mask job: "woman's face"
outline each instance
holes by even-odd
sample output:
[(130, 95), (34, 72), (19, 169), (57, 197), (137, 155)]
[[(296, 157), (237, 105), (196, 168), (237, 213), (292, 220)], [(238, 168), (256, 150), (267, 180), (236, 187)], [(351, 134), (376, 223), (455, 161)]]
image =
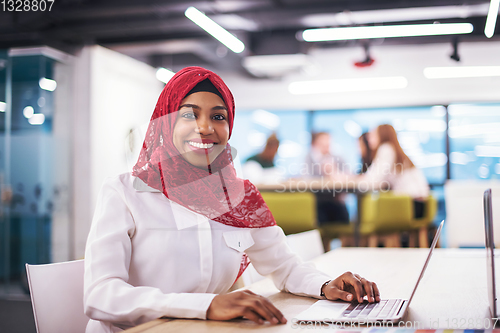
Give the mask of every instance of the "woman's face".
[(174, 128), (173, 135), (173, 143), (184, 159), (194, 166), (206, 168), (224, 150), (229, 138), (229, 130), (228, 113), (227, 108), (224, 102), (218, 95), (208, 92), (197, 92), (188, 96), (181, 101)]

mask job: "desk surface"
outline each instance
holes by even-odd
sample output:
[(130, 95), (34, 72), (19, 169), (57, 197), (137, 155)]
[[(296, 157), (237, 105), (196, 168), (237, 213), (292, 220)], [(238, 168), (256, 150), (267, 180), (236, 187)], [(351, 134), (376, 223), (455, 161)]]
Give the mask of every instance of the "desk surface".
[[(434, 328), (453, 328), (457, 329), (474, 328), (491, 328), (487, 295), (485, 251), (480, 249), (436, 249), (423, 278), (417, 290), (403, 323), (408, 328)], [(409, 298), (427, 255), (428, 249), (347, 248), (340, 248), (314, 259), (317, 268), (335, 277), (346, 271), (353, 271), (378, 284), (382, 298)], [(227, 322), (179, 319), (158, 319), (125, 331), (129, 333), (192, 332), (215, 332), (252, 331), (259, 329), (266, 332), (288, 332), (297, 331), (297, 326), (293, 327), (294, 317), (314, 303), (316, 299), (298, 296), (278, 291), (268, 278), (251, 285), (248, 289), (267, 297), (280, 309), (288, 320), (288, 324), (276, 326), (266, 325), (260, 326), (248, 320), (235, 320)]]

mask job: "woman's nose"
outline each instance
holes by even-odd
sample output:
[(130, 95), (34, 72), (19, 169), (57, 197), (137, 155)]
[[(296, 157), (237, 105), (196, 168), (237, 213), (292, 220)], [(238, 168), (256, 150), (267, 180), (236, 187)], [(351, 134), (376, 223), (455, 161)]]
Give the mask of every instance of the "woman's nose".
[(205, 117), (199, 117), (196, 121), (197, 125), (196, 132), (200, 134), (201, 135), (208, 135), (212, 133), (213, 133), (214, 129), (212, 125), (212, 124), (211, 120)]

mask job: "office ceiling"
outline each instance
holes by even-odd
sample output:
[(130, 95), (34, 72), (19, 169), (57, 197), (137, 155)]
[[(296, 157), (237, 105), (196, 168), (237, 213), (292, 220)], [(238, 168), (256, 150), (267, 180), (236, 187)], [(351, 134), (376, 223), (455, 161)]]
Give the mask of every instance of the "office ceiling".
[[(242, 69), (242, 59), (249, 56), (261, 55), (306, 53), (312, 48), (360, 47), (364, 45), (377, 44), (432, 43), (438, 42), (498, 40), (500, 30), (497, 25), (496, 36), (488, 40), (483, 33), (489, 1), (479, 0), (358, 0), (214, 0), (196, 1), (174, 0), (55, 0), (50, 12), (16, 12), (0, 11), (0, 49), (5, 48), (38, 45), (48, 45), (73, 54), (82, 45), (99, 44), (129, 55), (156, 67), (162, 66), (176, 70), (187, 65), (200, 65), (215, 69)], [(468, 22), (474, 24), (474, 32), (470, 35), (400, 38), (373, 40), (309, 43), (296, 39), (297, 33), (305, 28), (413, 23), (431, 23)], [(196, 7), (242, 40), (247, 47), (241, 54), (234, 54), (184, 16), (184, 12), (190, 6)]]

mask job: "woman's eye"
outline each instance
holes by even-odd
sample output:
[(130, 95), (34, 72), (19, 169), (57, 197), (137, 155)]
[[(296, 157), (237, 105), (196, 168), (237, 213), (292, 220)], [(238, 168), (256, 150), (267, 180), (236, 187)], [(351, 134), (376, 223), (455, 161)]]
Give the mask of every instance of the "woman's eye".
[(214, 115), (213, 119), (214, 118), (216, 120), (224, 120), (227, 118), (223, 115), (219, 114), (218, 115)]
[(195, 114), (192, 112), (186, 112), (182, 114), (182, 117), (188, 119), (195, 119)]

